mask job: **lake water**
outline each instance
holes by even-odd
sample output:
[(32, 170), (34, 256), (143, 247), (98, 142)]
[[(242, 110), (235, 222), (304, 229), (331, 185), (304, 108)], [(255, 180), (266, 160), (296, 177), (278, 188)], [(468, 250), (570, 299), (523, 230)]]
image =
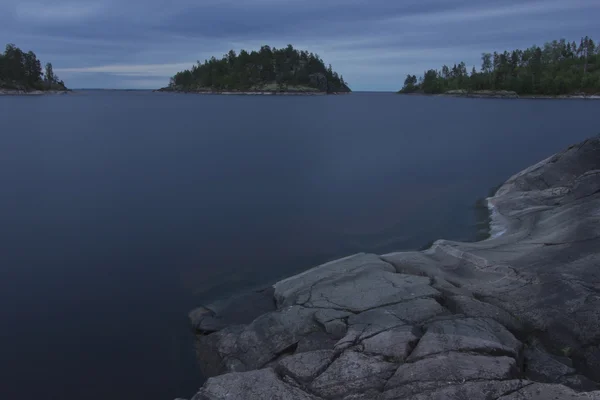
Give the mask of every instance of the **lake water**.
[(259, 287), (325, 261), (359, 251), (382, 252), (419, 247), (436, 238), (468, 240), (475, 236), (473, 202), (517, 171), (597, 132), (598, 101), (482, 100), (358, 93), (347, 96), (313, 97), (254, 97), (204, 96), (134, 92), (90, 91), (55, 97), (0, 97), (0, 350), (0, 399), (171, 399), (181, 395), (190, 397), (200, 385), (186, 313), (201, 303), (242, 290)]

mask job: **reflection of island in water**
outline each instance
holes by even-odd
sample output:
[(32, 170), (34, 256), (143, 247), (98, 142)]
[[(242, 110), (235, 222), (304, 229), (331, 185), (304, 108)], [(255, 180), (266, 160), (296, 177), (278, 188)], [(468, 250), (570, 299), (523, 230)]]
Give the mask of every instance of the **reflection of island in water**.
[(0, 94), (38, 94), (62, 92), (67, 91), (63, 81), (54, 74), (52, 64), (48, 62), (45, 66), (45, 72), (43, 72), (41, 63), (37, 58), (36, 54), (31, 51), (26, 53), (16, 46), (12, 44), (8, 44), (4, 53), (0, 52)]
[(233, 49), (220, 60), (213, 57), (203, 63), (199, 62), (190, 69), (179, 72), (172, 77), (169, 86), (158, 91), (231, 94), (323, 94), (346, 93), (351, 91), (341, 75), (333, 71), (330, 64), (327, 68), (323, 61), (318, 55), (305, 51), (295, 50), (291, 44), (284, 49), (278, 49), (263, 45), (260, 50), (249, 52), (242, 49), (238, 55)]

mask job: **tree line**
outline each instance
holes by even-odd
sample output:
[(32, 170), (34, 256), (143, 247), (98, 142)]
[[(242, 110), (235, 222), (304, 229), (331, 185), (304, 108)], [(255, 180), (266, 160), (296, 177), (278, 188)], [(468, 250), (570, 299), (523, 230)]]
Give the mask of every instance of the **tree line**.
[(13, 44), (7, 44), (4, 53), (0, 52), (0, 88), (4, 88), (22, 90), (62, 90), (66, 89), (63, 81), (53, 72), (53, 68), (51, 63), (47, 63), (43, 72), (42, 66), (35, 53), (31, 51), (25, 52)]
[(241, 50), (239, 54), (231, 50), (220, 59), (214, 57), (201, 63), (199, 60), (191, 69), (182, 71), (171, 78), (170, 87), (187, 90), (259, 90), (266, 85), (270, 84), (279, 90), (290, 90), (296, 87), (306, 87), (328, 92), (335, 92), (350, 91), (342, 76), (332, 70), (331, 64), (326, 67), (324, 62), (318, 55), (304, 51), (295, 50), (291, 44), (284, 48), (278, 49), (267, 46), (262, 46), (259, 51), (251, 51)]
[(580, 40), (579, 44), (563, 39), (545, 43), (543, 47), (533, 46), (524, 50), (518, 49), (501, 53), (482, 53), (482, 67), (478, 72), (474, 66), (469, 74), (464, 61), (451, 67), (444, 65), (440, 70), (430, 69), (419, 78), (415, 75), (407, 75), (401, 93), (421, 92), (431, 94), (442, 93), (452, 90), (478, 91), (483, 90), (504, 90), (526, 95), (553, 95), (570, 94), (579, 92), (591, 94), (600, 92), (600, 49), (591, 38), (586, 36)]

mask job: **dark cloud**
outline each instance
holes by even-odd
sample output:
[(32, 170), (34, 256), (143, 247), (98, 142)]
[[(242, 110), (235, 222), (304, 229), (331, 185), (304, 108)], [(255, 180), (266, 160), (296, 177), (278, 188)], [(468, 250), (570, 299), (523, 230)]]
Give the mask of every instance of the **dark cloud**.
[(222, 55), (230, 49), (254, 49), (264, 44), (282, 48), (289, 43), (319, 54), (338, 71), (358, 90), (395, 90), (400, 86), (406, 73), (420, 73), (427, 68), (464, 61), (469, 65), (478, 65), (481, 52), (528, 46), (563, 37), (572, 40), (584, 35), (599, 37), (600, 2), (596, 0), (497, 0), (493, 1), (457, 0), (410, 0), (400, 1), (378, 0), (144, 0), (79, 0), (3, 0), (0, 4), (0, 36), (26, 49), (33, 49), (44, 61), (51, 60), (65, 81), (73, 87), (155, 87), (167, 82), (169, 76), (195, 61)]

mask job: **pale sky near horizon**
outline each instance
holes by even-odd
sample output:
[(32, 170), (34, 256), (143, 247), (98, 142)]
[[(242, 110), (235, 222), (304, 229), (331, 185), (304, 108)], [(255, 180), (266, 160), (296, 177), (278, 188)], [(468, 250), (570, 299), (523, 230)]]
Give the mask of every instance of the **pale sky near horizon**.
[(157, 88), (166, 85), (173, 74), (211, 56), (220, 57), (230, 49), (254, 50), (265, 44), (279, 48), (287, 45), (317, 53), (349, 82), (353, 90), (391, 91), (400, 89), (407, 73), (420, 75), (426, 70), (465, 61), (470, 71), (473, 65), (479, 68), (481, 53), (522, 48), (560, 38), (579, 41), (586, 34), (600, 42), (600, 0), (292, 0), (32, 0), (0, 0), (0, 46), (12, 42), (24, 50), (33, 50), (43, 62), (51, 61), (57, 73), (70, 88)]

